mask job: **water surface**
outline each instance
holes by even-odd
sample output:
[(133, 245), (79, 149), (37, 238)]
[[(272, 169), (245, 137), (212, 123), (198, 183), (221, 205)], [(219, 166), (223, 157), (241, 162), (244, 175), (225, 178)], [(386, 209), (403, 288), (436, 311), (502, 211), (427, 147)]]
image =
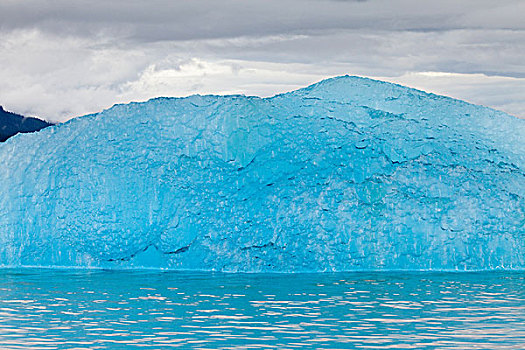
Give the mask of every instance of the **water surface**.
[(285, 275), (261, 274), (182, 273), (178, 272), (27, 269), (2, 269), (0, 273), (0, 349), (112, 349), (137, 348), (258, 349), (262, 348), (301, 349), (321, 348), (374, 349), (522, 349), (525, 342), (525, 272), (459, 273), (354, 273)]

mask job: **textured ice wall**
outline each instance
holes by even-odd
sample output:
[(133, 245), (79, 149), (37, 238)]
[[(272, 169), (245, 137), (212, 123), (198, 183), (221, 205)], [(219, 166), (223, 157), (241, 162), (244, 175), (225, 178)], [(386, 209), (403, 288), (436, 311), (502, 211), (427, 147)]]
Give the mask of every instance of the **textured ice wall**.
[(194, 96), (186, 98), (158, 98), (147, 102), (118, 105), (98, 114), (82, 117), (31, 135), (19, 135), (0, 145), (0, 265), (135, 267), (237, 271), (331, 271), (373, 269), (524, 269), (525, 263), (525, 121), (490, 109), (388, 83), (353, 77), (340, 77), (320, 82), (304, 89), (266, 99), (241, 96)]

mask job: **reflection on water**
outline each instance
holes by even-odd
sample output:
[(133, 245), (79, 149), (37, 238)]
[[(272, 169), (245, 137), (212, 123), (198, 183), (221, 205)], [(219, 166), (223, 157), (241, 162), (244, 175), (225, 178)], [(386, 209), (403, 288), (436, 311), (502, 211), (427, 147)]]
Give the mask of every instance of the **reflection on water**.
[(143, 348), (254, 349), (265, 348), (296, 349), (300, 348), (417, 349), (522, 349), (525, 342), (525, 272), (463, 273), (362, 273), (271, 275), (161, 272), (73, 271), (24, 269), (18, 270), (0, 269), (0, 349), (100, 349)]

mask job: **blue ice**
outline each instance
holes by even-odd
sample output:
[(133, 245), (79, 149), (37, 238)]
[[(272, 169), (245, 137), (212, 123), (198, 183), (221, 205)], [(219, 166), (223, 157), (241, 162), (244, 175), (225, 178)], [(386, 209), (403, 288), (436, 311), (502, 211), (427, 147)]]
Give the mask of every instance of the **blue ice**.
[(117, 105), (99, 113), (77, 118), (34, 134), (17, 135), (0, 146), (0, 265), (125, 268), (153, 268), (257, 272), (343, 271), (354, 270), (462, 270), (525, 269), (525, 121), (488, 108), (392, 84), (359, 77), (344, 76), (322, 81), (306, 88), (268, 98), (241, 96), (192, 96), (185, 98), (156, 98), (146, 102)]

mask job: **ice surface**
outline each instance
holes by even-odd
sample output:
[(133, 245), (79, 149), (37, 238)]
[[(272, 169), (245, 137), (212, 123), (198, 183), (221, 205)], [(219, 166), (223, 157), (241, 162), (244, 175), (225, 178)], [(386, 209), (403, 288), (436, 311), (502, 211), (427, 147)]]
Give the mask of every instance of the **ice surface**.
[(384, 82), (347, 76), (326, 80), (307, 88), (269, 98), (237, 96), (193, 96), (186, 98), (158, 98), (146, 102), (117, 105), (98, 114), (77, 118), (34, 134), (17, 135), (0, 146), (0, 264), (8, 266), (33, 265), (45, 266), (148, 267), (233, 271), (330, 271), (380, 269), (524, 269), (525, 261), (525, 121), (494, 110)]

